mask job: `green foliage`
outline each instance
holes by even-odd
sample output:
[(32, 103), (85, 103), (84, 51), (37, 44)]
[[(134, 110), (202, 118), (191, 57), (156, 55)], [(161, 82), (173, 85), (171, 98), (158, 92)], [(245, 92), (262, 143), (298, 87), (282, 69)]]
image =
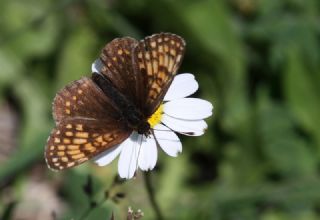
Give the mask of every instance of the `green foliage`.
[[(194, 73), (201, 86), (196, 96), (210, 100), (214, 105), (214, 116), (208, 120), (209, 128), (203, 137), (181, 137), (183, 144), (183, 153), (177, 158), (170, 158), (159, 151), (158, 169), (152, 172), (152, 185), (164, 219), (204, 219), (227, 220), (245, 219), (278, 220), (308, 220), (319, 219), (320, 192), (319, 188), (320, 178), (318, 171), (320, 159), (320, 50), (320, 3), (316, 0), (263, 0), (259, 1), (249, 0), (156, 1), (146, 0), (133, 1), (127, 0), (112, 1), (90, 0), (2, 0), (0, 6), (0, 104), (11, 103), (20, 115), (16, 137), (18, 144), (0, 168), (0, 215), (12, 219), (22, 202), (21, 183), (31, 178), (32, 168), (39, 166), (43, 169), (43, 182), (56, 182), (53, 196), (57, 197), (64, 208), (60, 210), (54, 210), (58, 215), (57, 219), (77, 219), (89, 210), (88, 219), (109, 219), (113, 210), (116, 219), (126, 219), (128, 205), (141, 210), (146, 214), (142, 219), (156, 219), (155, 211), (148, 198), (142, 175), (125, 183), (112, 185), (112, 181), (117, 172), (116, 161), (109, 167), (99, 168), (89, 163), (78, 168), (58, 174), (47, 169), (43, 157), (43, 151), (47, 137), (54, 124), (51, 115), (51, 103), (56, 92), (68, 83), (90, 73), (91, 65), (104, 45), (113, 38), (127, 35), (138, 38), (162, 31), (168, 31), (181, 35), (187, 41), (187, 52), (180, 71)], [(108, 200), (90, 211), (88, 194), (82, 189), (90, 173), (94, 184), (92, 199), (98, 202), (104, 199), (106, 189), (110, 188)], [(5, 189), (10, 189), (14, 200), (2, 200), (8, 193)], [(116, 192), (123, 192), (126, 197), (114, 199)], [(5, 146), (0, 141), (0, 149)]]

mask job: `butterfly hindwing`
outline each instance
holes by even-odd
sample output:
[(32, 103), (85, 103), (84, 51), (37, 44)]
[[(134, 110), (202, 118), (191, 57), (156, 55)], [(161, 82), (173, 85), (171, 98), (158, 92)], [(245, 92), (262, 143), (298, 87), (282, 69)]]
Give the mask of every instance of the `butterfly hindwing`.
[(82, 163), (96, 156), (106, 150), (122, 142), (130, 135), (131, 131), (125, 129), (120, 127), (116, 124), (111, 124), (107, 121), (82, 119), (72, 119), (63, 121), (52, 131), (47, 143), (45, 154), (46, 161), (49, 167), (54, 170), (60, 170), (73, 167)]
[(180, 37), (174, 34), (166, 33), (160, 33), (147, 37), (136, 46), (134, 50), (134, 66), (137, 72), (139, 72), (143, 77), (143, 81), (145, 105), (145, 110), (148, 117), (158, 108), (174, 77), (182, 61), (185, 50), (185, 41)]
[(118, 109), (114, 105), (110, 97), (106, 96), (97, 85), (93, 82), (91, 78), (84, 77), (79, 80), (72, 82), (58, 92), (54, 100), (53, 107), (53, 115), (56, 122), (56, 127), (51, 134), (46, 145), (45, 156), (48, 166), (53, 169), (59, 170), (75, 166), (120, 143), (130, 135), (131, 131), (121, 119), (121, 114)]

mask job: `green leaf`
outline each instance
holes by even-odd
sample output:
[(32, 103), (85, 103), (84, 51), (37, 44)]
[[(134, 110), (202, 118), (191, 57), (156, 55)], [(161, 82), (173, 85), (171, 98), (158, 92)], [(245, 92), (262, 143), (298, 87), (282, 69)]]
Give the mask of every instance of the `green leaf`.
[(282, 176), (294, 178), (305, 176), (306, 177), (312, 177), (317, 171), (317, 162), (312, 148), (296, 131), (294, 121), (292, 116), (285, 107), (280, 104), (270, 101), (268, 97), (263, 97), (260, 92), (259, 96), (258, 111), (258, 120), (257, 122), (259, 126), (258, 130), (258, 134), (260, 138), (260, 147), (272, 168), (272, 171), (277, 173)]
[[(318, 87), (318, 83), (313, 77), (312, 72), (308, 70), (308, 69), (303, 62), (303, 57), (300, 56), (299, 50), (293, 48), (288, 51), (288, 57), (287, 64), (285, 70), (285, 77), (284, 84), (285, 94), (288, 101), (288, 105), (291, 109), (298, 122), (303, 126), (306, 131), (310, 132), (320, 141), (320, 119), (319, 115), (320, 109), (320, 96)], [(320, 142), (317, 143), (320, 147)]]

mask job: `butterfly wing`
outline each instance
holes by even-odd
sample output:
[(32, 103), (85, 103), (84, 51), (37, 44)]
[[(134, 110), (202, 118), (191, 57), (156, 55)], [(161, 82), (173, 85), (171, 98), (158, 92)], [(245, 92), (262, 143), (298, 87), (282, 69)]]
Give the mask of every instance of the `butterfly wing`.
[(111, 99), (105, 95), (97, 85), (93, 82), (91, 78), (84, 77), (79, 80), (74, 81), (67, 85), (62, 90), (58, 92), (53, 102), (53, 116), (57, 125), (63, 120), (70, 118), (78, 118), (97, 119), (101, 119), (108, 118), (118, 120), (120, 117), (120, 113), (114, 105)]
[(96, 156), (106, 150), (122, 142), (132, 133), (120, 127), (115, 123), (107, 120), (91, 120), (79, 118), (65, 120), (61, 123), (52, 131), (47, 143), (45, 154), (46, 161), (49, 167), (54, 170), (60, 170), (73, 167), (82, 163)]
[(179, 67), (180, 67), (185, 50), (185, 41), (180, 37), (174, 34), (168, 33), (160, 33), (147, 37), (136, 46), (133, 53), (134, 67), (135, 71), (140, 75), (140, 90), (143, 95), (142, 101), (143, 101), (142, 105), (144, 106), (143, 111), (147, 117), (151, 116), (160, 105)]
[(150, 36), (139, 42), (132, 38), (127, 37), (115, 39), (106, 45), (103, 49), (99, 59), (95, 64), (96, 69), (108, 78), (116, 88), (141, 110), (148, 117), (159, 107), (181, 63), (185, 50), (185, 41), (180, 37), (174, 34), (168, 33), (161, 33)]
[(56, 122), (56, 127), (52, 132), (49, 138), (46, 146), (45, 155), (47, 163), (50, 168), (58, 170), (75, 166), (120, 143), (128, 137), (131, 132), (121, 120), (120, 112), (113, 106), (112, 102), (89, 77), (84, 77), (79, 80), (74, 81), (58, 92), (54, 100), (53, 107), (53, 115)]
[(95, 68), (110, 80), (115, 87), (116, 87), (118, 91), (125, 95), (128, 100), (134, 103), (136, 103), (138, 99), (139, 95), (137, 92), (137, 80), (136, 75), (133, 69), (132, 60), (132, 54), (133, 48), (139, 43), (135, 39), (128, 37), (122, 38), (117, 38), (112, 41), (106, 45), (103, 49), (99, 59), (95, 63)]

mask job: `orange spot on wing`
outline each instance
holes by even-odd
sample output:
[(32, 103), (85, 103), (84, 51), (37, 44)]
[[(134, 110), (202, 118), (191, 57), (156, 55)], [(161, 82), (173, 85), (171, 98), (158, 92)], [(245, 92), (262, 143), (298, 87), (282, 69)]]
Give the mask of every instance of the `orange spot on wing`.
[(74, 140), (73, 138), (73, 143), (75, 144), (79, 144), (78, 145), (86, 143), (88, 141), (86, 139), (76, 138)]
[(73, 155), (72, 154), (72, 158), (76, 160), (82, 158), (86, 156), (82, 153), (79, 154)]
[(58, 145), (58, 150), (65, 150), (66, 149), (65, 145)]
[(88, 138), (89, 136), (88, 132), (76, 132), (76, 137), (84, 138)]
[(61, 151), (57, 152), (57, 155), (60, 156), (60, 157), (65, 155), (65, 152)]
[(60, 138), (54, 138), (54, 142), (56, 143), (60, 143)]
[(66, 138), (64, 138), (63, 141), (64, 144), (70, 144), (71, 142), (71, 140)]
[(76, 126), (76, 130), (81, 131), (83, 130), (83, 125), (81, 124), (77, 124)]
[(79, 150), (71, 150), (67, 151), (67, 154), (70, 155), (74, 155), (81, 154), (81, 151)]
[(79, 145), (68, 145), (68, 150), (78, 150), (79, 149)]
[(73, 136), (73, 132), (67, 131), (69, 132), (65, 132), (65, 135), (71, 137), (69, 136)]

